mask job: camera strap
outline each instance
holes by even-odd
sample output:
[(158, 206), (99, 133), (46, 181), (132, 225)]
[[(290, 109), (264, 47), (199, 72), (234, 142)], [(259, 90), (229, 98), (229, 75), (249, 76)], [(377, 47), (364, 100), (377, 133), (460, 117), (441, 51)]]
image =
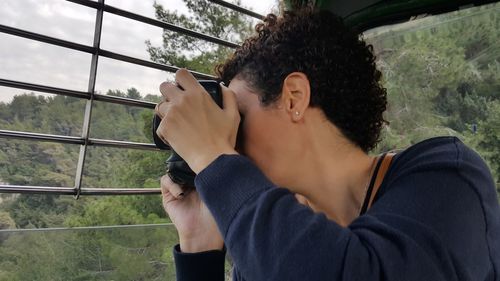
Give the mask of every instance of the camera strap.
[(367, 189), (364, 201), (362, 207), (360, 211), (360, 216), (367, 212), (370, 207), (371, 207), (375, 197), (382, 183), (386, 173), (389, 168), (395, 153), (383, 153), (379, 158), (369, 185)]

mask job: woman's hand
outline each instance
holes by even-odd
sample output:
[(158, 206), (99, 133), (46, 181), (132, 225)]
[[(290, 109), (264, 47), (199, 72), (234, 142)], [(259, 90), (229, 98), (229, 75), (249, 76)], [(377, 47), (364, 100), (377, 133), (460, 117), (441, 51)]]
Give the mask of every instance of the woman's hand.
[(235, 147), (237, 132), (240, 119), (235, 96), (227, 87), (221, 86), (223, 95), (223, 110), (216, 104), (205, 90), (186, 69), (180, 69), (176, 74), (176, 80), (181, 89), (177, 85), (165, 82), (159, 86), (164, 99), (156, 108), (156, 114), (160, 116), (162, 120), (157, 130), (157, 135), (168, 143), (186, 162), (195, 173), (200, 172), (221, 154), (236, 154)]
[(213, 217), (204, 203), (200, 200), (199, 195), (194, 189), (183, 192), (180, 186), (172, 182), (168, 175), (164, 175), (161, 179), (161, 185), (163, 204), (164, 208), (178, 231), (181, 251), (189, 253), (199, 252), (211, 250), (221, 250), (223, 247), (223, 240)]

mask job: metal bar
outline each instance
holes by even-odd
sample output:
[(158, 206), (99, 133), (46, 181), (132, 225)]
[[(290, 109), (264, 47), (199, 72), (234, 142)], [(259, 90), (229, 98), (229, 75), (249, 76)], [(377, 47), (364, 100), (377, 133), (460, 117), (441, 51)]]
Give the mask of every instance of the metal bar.
[(66, 136), (46, 134), (26, 132), (15, 131), (5, 130), (0, 130), (0, 137), (5, 138), (10, 138), (26, 140), (37, 140), (42, 141), (62, 143), (69, 144), (77, 144), (81, 145), (84, 144), (84, 140), (80, 137)]
[[(0, 130), (0, 138), (9, 138), (27, 140), (36, 140), (41, 141), (62, 143), (66, 144), (81, 145), (85, 145), (85, 139), (81, 137), (67, 136), (48, 134), (37, 133), (17, 131), (5, 130)], [(124, 141), (111, 140), (94, 138), (88, 138), (87, 146), (98, 146), (119, 148), (130, 149), (149, 150), (160, 151), (154, 144), (150, 143), (143, 143)]]
[(130, 106), (143, 107), (143, 108), (154, 109), (156, 105), (156, 103), (138, 100), (120, 97), (112, 96), (108, 95), (94, 94), (94, 100), (99, 101)]
[(55, 187), (35, 186), (31, 186), (9, 185), (5, 185), (1, 184), (0, 187), (0, 193), (20, 193), (25, 194), (23, 193), (36, 194), (47, 194), (47, 193), (63, 195), (76, 195), (76, 190), (72, 187)]
[(208, 0), (208, 1), (233, 10), (237, 12), (239, 12), (258, 19), (261, 20), (265, 18), (265, 16), (257, 13), (253, 11), (243, 8), (239, 6), (225, 1), (219, 0)]
[(73, 231), (96, 230), (104, 230), (119, 229), (140, 228), (138, 229), (151, 228), (170, 227), (175, 225), (172, 223), (161, 223), (157, 224), (145, 224), (123, 225), (96, 226), (78, 227), (68, 227), (46, 228), (41, 228), (19, 229), (0, 229), (0, 233), (5, 234), (18, 233), (41, 232), (49, 232), (56, 231), (54, 232), (67, 231)]
[[(95, 31), (94, 32), (92, 59), (91, 61), (90, 74), (88, 86), (88, 92), (91, 96), (90, 100), (90, 106), (92, 103), (95, 88), (98, 62), (101, 37), (102, 29), (103, 16), (104, 12), (99, 8), (96, 13)], [(101, 7), (104, 5), (104, 0), (98, 0)], [(89, 113), (89, 122), (91, 117)], [(89, 128), (85, 128), (87, 132)]]
[(67, 195), (71, 195), (75, 196), (80, 195), (150, 195), (161, 194), (161, 190), (158, 188), (82, 188), (79, 192), (73, 187), (59, 187), (37, 186), (3, 185), (5, 184), (0, 184), (0, 193), (10, 193), (33, 194), (44, 194)]
[(80, 194), (83, 195), (152, 195), (161, 194), (161, 189), (157, 188), (82, 188)]
[(0, 79), (0, 86), (4, 86), (8, 87), (28, 90), (32, 91), (36, 91), (61, 95), (78, 98), (87, 99), (89, 98), (89, 94), (87, 92), (65, 89), (42, 85), (23, 82), (11, 80), (4, 79)]
[(81, 191), (81, 185), (82, 181), (88, 142), (89, 142), (89, 135), (92, 112), (97, 71), (98, 62), (103, 18), (104, 13), (102, 9), (104, 5), (104, 0), (98, 0), (99, 8), (97, 9), (93, 44), (93, 51), (90, 70), (88, 86), (88, 92), (91, 98), (87, 100), (85, 109), (83, 125), (82, 126), (82, 139), (84, 140), (84, 144), (80, 146), (79, 158), (78, 159), (75, 179), (76, 199), (79, 198)]
[[(127, 11), (108, 5), (104, 5), (103, 10), (106, 12), (127, 18), (158, 27), (203, 40), (228, 47), (235, 48), (239, 46), (239, 44), (228, 41), (188, 29), (168, 23), (155, 19), (144, 16)], [(85, 0), (65, 0), (77, 4), (98, 9), (99, 8), (99, 4), (91, 1)]]
[(40, 34), (24, 30), (3, 25), (0, 24), (0, 32), (9, 34), (20, 37), (34, 40), (58, 46), (80, 51), (88, 53), (92, 53), (94, 51), (92, 47), (85, 45), (72, 42)]
[[(0, 86), (4, 86), (13, 88), (22, 89), (60, 95), (72, 97), (76, 98), (89, 99), (90, 97), (89, 93), (85, 92), (59, 88), (43, 85), (29, 83), (11, 80), (4, 79), (0, 79)], [(132, 99), (121, 97), (97, 94), (94, 94), (94, 100), (99, 101), (130, 106), (143, 107), (143, 108), (154, 109), (156, 103), (151, 102)]]
[(88, 145), (102, 146), (120, 148), (135, 149), (160, 151), (156, 146), (155, 144), (145, 143), (140, 143), (124, 141), (109, 140), (101, 139), (89, 138)]

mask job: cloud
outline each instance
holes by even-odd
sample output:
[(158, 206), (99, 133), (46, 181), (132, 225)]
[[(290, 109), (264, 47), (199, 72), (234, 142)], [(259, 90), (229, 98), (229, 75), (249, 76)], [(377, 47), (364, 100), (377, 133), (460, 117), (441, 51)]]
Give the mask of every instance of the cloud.
[[(0, 41), (9, 43), (0, 45), (0, 54), (5, 54), (0, 56), (0, 78), (7, 79), (72, 89), (76, 90), (85, 91), (88, 83), (88, 77), (90, 66), (91, 55), (63, 48), (5, 34), (0, 34)], [(4, 89), (0, 92), (3, 102), (8, 93), (7, 89)]]

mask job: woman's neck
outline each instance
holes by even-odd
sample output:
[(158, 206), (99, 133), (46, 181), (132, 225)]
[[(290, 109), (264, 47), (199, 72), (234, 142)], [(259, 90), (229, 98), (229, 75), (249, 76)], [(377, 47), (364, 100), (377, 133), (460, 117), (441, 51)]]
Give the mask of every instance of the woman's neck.
[(330, 219), (345, 227), (351, 223), (359, 214), (361, 206), (365, 198), (366, 192), (375, 165), (375, 158), (368, 155), (359, 148), (348, 141), (340, 134), (336, 128), (332, 130), (316, 130), (313, 131), (320, 135), (308, 139), (307, 153), (302, 154), (300, 179), (297, 179), (294, 192), (301, 194), (307, 199), (309, 205), (314, 211), (324, 213)]

